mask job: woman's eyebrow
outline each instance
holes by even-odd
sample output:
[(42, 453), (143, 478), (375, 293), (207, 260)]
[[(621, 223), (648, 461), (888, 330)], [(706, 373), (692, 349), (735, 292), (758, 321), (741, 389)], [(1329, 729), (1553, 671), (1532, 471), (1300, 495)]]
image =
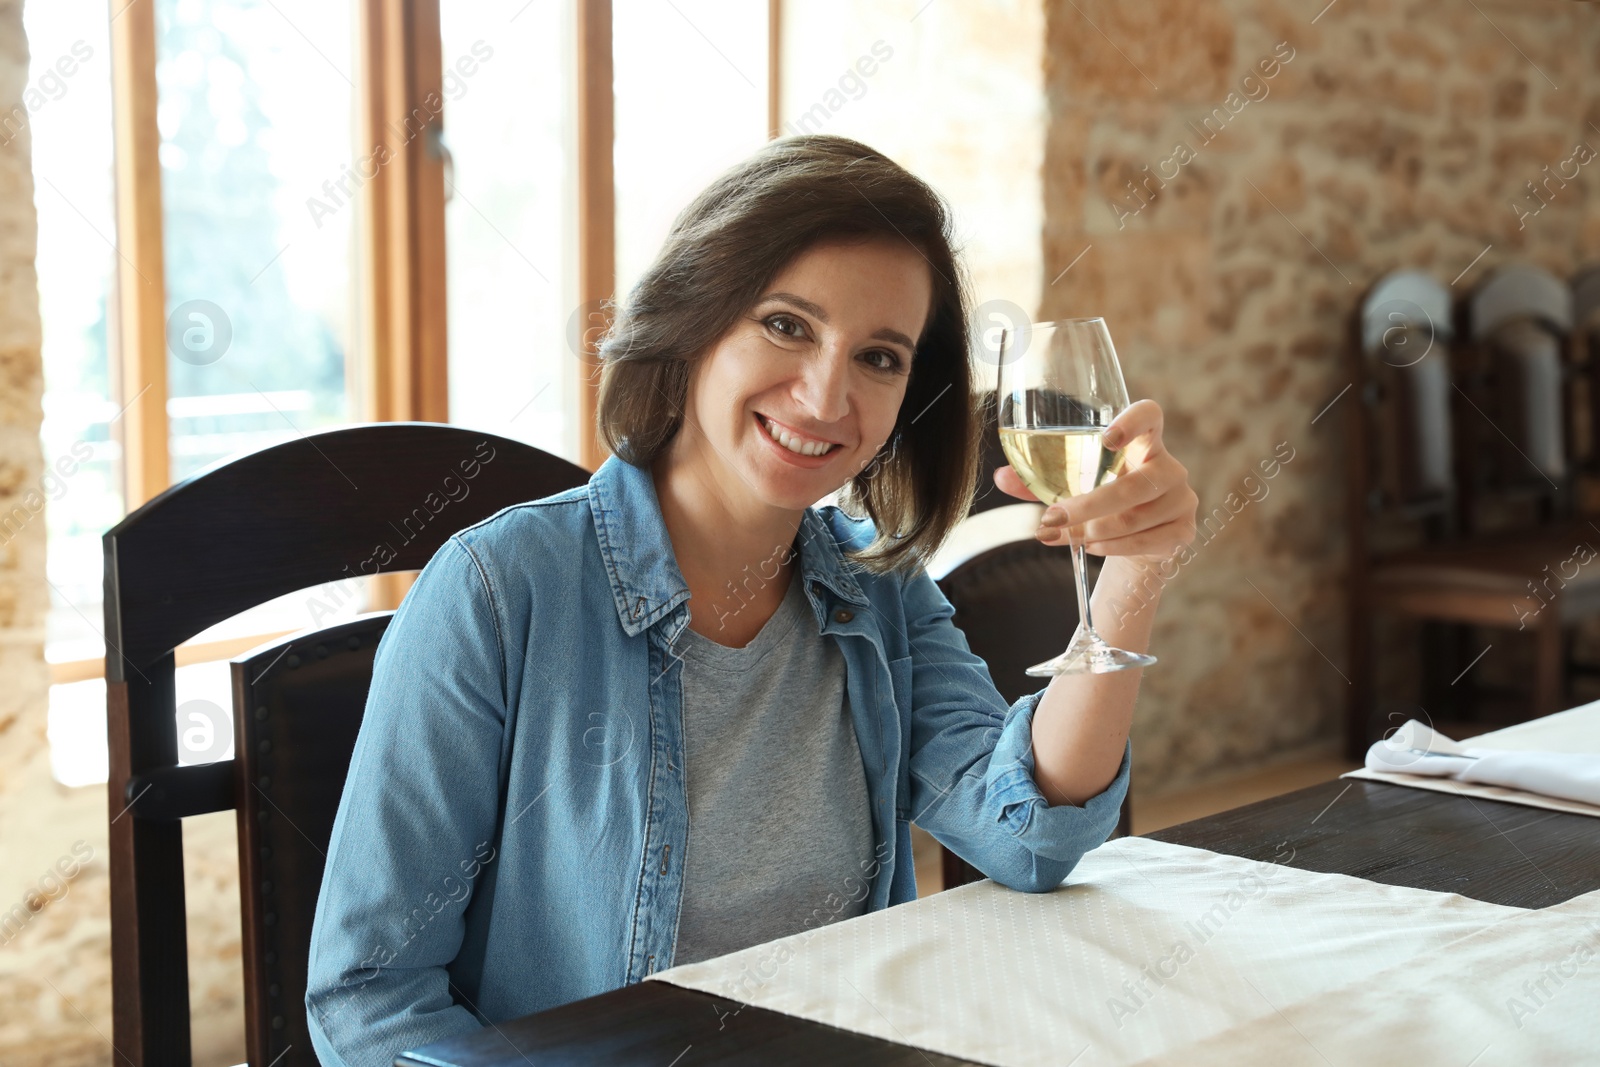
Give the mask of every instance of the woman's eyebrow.
[[(829, 319), (827, 312), (818, 304), (795, 294), (784, 292), (774, 292), (762, 297), (763, 301), (782, 301), (813, 316), (823, 323), (827, 323)], [(887, 327), (878, 330), (870, 336), (874, 339), (884, 340), (903, 345), (908, 351), (915, 352), (916, 345), (908, 336), (899, 331)]]

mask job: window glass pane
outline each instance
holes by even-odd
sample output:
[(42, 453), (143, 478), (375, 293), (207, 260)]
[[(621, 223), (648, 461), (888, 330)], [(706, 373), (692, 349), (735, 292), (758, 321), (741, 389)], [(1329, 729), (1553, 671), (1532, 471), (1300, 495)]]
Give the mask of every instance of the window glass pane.
[(352, 420), (352, 404), (346, 385), (346, 357), (355, 351), (354, 249), (360, 177), (354, 139), (353, 5), (292, 0), (157, 0), (158, 96), (167, 290), (172, 476), (175, 482), (220, 459)]
[(617, 292), (624, 295), (657, 254), (674, 218), (713, 178), (760, 147), (767, 139), (767, 5), (746, 0), (616, 0), (614, 9), (615, 159), (617, 210)]
[(47, 718), (47, 737), (53, 778), (62, 785), (76, 787), (102, 783), (108, 779), (108, 762), (106, 716), (106, 692), (104, 680), (97, 678), (88, 680), (51, 686)]
[(453, 423), (494, 431), (577, 461), (576, 358), (567, 337), (575, 291), (571, 212), (571, 166), (566, 137), (573, 100), (570, 59), (574, 32), (567, 4), (521, 0), (476, 0), (440, 5), (446, 140), (453, 159), (446, 186), (450, 416)]
[(109, 7), (101, 0), (54, 0), (27, 4), (23, 10), (31, 53), (28, 85), (23, 98), (26, 131), (10, 121), (0, 131), (0, 145), (20, 136), (31, 136), (38, 227), (37, 270), (43, 333), (44, 395), (42, 437), (45, 472), (34, 493), (22, 496), (25, 513), (5, 515), (0, 544), (8, 543), (29, 522), (48, 522), (47, 571), (52, 588), (47, 627), (47, 655), (52, 661), (102, 656), (101, 534), (122, 517), (121, 453), (113, 424), (120, 411), (112, 393), (107, 339), (115, 255), (110, 84)]
[[(221, 460), (355, 420), (359, 401), (347, 386), (358, 345), (359, 273), (356, 250), (365, 154), (356, 149), (354, 4), (304, 0), (157, 0), (157, 72), (167, 297), (171, 474), (175, 482)], [(324, 601), (338, 603), (337, 618), (361, 609), (361, 597), (327, 597), (329, 587), (289, 595), (219, 624), (193, 639), (200, 643), (243, 635), (291, 631), (335, 620), (314, 607)]]

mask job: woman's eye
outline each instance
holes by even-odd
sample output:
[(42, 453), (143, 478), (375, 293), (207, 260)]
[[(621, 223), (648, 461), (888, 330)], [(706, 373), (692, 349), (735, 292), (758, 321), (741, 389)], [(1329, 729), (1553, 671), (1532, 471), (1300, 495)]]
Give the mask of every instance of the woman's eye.
[(787, 315), (771, 315), (765, 320), (768, 327), (785, 337), (794, 338), (799, 336), (804, 332), (798, 321)]
[(883, 362), (875, 362), (871, 365), (876, 369), (883, 370), (898, 370), (902, 363), (901, 358), (895, 353), (885, 350), (872, 350), (864, 355), (870, 360), (877, 358)]

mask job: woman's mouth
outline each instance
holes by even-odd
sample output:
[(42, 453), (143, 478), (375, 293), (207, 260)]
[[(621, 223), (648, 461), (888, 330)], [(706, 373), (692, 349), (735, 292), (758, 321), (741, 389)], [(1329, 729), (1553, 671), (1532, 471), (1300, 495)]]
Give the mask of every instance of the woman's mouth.
[(771, 420), (757, 412), (755, 417), (762, 430), (762, 435), (782, 451), (799, 459), (821, 459), (843, 447), (839, 444), (830, 443), (804, 437)]

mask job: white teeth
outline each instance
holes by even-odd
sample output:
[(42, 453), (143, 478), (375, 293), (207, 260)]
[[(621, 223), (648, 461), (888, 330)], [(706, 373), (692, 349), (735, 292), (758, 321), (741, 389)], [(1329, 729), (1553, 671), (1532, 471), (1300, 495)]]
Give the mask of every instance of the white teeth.
[(807, 456), (819, 456), (830, 450), (833, 446), (827, 443), (809, 443), (775, 425), (764, 417), (758, 416), (759, 421), (770, 437), (790, 451)]

